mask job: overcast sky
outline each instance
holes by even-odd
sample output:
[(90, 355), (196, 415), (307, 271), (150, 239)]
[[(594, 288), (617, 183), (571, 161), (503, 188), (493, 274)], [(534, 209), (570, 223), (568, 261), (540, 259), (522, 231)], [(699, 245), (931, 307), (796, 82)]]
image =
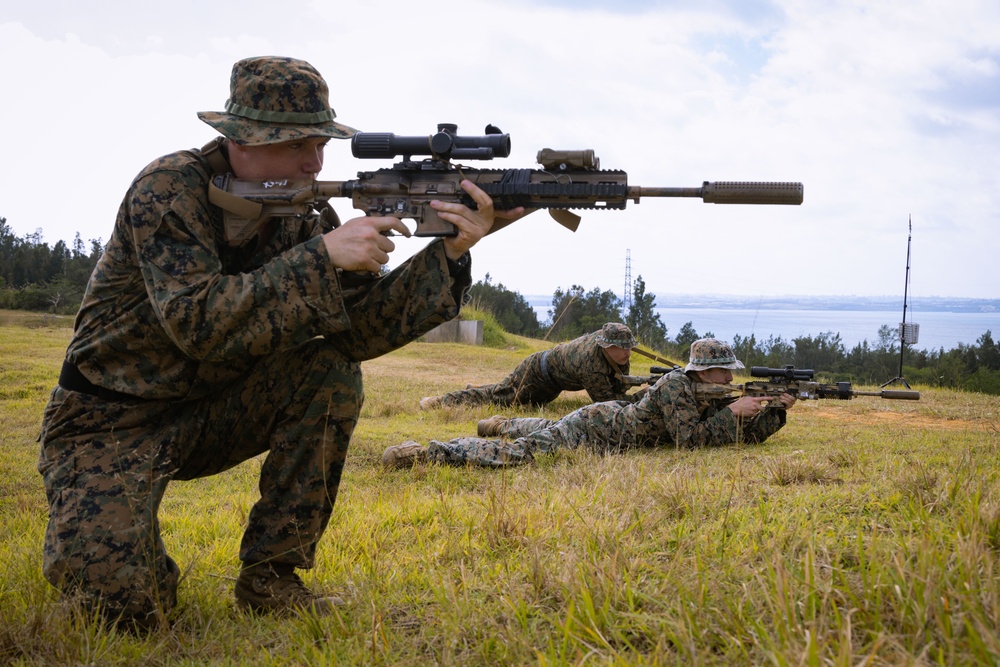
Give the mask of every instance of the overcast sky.
[[(902, 295), (909, 219), (913, 218), (910, 295), (1000, 298), (1000, 5), (994, 0), (883, 1), (743, 0), (664, 1), (528, 0), (259, 2), (89, 2), (6, 2), (0, 12), (0, 55), (3, 59), (0, 148), (0, 213), (19, 237), (41, 228), (45, 242), (109, 239), (119, 202), (133, 176), (152, 159), (175, 150), (200, 146), (215, 136), (195, 112), (224, 108), (232, 63), (243, 57), (275, 53), (307, 59), (327, 77), (338, 120), (365, 131), (427, 136), (442, 122), (457, 123), (462, 134), (479, 134), (491, 122), (512, 136), (512, 157), (467, 165), (527, 169), (540, 148), (594, 148), (604, 168), (626, 170), (633, 186), (697, 186), (707, 180), (802, 181), (806, 192), (803, 206), (721, 206), (690, 199), (646, 199), (621, 211), (586, 212), (575, 235), (557, 226), (542, 211), (486, 239), (473, 250), (475, 279), (486, 276), (528, 296), (574, 285), (623, 293), (627, 252), (633, 279), (641, 275), (652, 293), (715, 293), (748, 295)], [(390, 162), (354, 160), (347, 141), (329, 147), (323, 180), (346, 180)], [(403, 240), (390, 262), (397, 265), (427, 241)], [(343, 220), (356, 216), (347, 199), (334, 203)]]

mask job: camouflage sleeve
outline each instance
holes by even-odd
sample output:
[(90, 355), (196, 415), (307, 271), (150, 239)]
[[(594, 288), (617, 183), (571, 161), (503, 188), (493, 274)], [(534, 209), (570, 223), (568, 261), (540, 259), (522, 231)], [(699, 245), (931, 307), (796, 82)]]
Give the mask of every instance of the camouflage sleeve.
[(621, 400), (625, 398), (625, 394), (624, 387), (613, 376), (609, 375), (610, 370), (605, 362), (603, 369), (593, 369), (582, 378), (587, 392), (593, 402), (601, 402), (617, 400)]
[(750, 420), (744, 422), (742, 426), (741, 440), (745, 443), (754, 444), (762, 442), (782, 428), (786, 422), (786, 410), (777, 408), (769, 408)]
[(670, 438), (677, 446), (690, 448), (699, 447), (718, 446), (738, 442), (737, 420), (731, 411), (726, 409), (704, 415), (695, 396), (691, 382), (681, 374), (670, 374), (660, 381), (649, 391), (648, 398), (655, 400), (659, 404), (663, 422)]
[(622, 400), (626, 401), (630, 403), (638, 403), (648, 392), (650, 388), (648, 386), (642, 388), (635, 392), (631, 394), (626, 394)]
[(629, 369), (628, 364), (621, 368), (615, 369), (596, 343), (594, 343), (590, 354), (581, 364), (585, 371), (581, 379), (588, 394), (594, 402), (626, 400), (634, 402), (640, 399), (641, 395), (634, 397), (626, 396), (630, 386), (618, 377), (619, 373), (628, 374)]
[(471, 285), (471, 260), (455, 276), (450, 274), (443, 243), (439, 239), (391, 272), (356, 291), (348, 290), (345, 296), (352, 323), (351, 329), (326, 336), (336, 342), (349, 358), (358, 361), (374, 358), (409, 343), (436, 326), (457, 316), (465, 293)]
[(204, 195), (205, 187), (195, 172), (159, 170), (144, 174), (135, 182), (122, 212), (130, 218), (131, 239), (139, 259), (139, 267), (156, 316), (172, 342), (190, 358), (215, 361), (231, 358), (262, 355), (300, 343), (316, 335), (346, 330), (351, 326), (341, 295), (340, 286), (321, 237), (316, 236), (271, 259), (258, 269), (226, 276), (218, 253), (217, 220)]

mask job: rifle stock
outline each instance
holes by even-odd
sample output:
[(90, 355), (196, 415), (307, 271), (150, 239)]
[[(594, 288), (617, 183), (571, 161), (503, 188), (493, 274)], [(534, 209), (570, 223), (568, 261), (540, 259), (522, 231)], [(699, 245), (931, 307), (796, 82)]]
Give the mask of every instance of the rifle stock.
[[(225, 242), (238, 247), (249, 242), (268, 218), (303, 215), (316, 208), (324, 208), (331, 198), (350, 197), (354, 208), (368, 215), (391, 216), (416, 221), (415, 236), (453, 236), (457, 232), (452, 224), (440, 218), (430, 204), (432, 200), (462, 203), (474, 209), (476, 204), (459, 185), (464, 178), (473, 182), (492, 198), (496, 209), (547, 209), (558, 223), (575, 232), (581, 218), (569, 210), (622, 210), (630, 200), (638, 204), (642, 198), (665, 197), (700, 197), (706, 204), (799, 205), (803, 200), (803, 185), (796, 182), (705, 182), (699, 187), (630, 187), (625, 171), (599, 170), (599, 161), (592, 150), (568, 151), (542, 149), (536, 157), (542, 169), (477, 169), (451, 164), (451, 158), (486, 159), (510, 154), (509, 136), (489, 125), (483, 137), (459, 137), (453, 125), (441, 124), (437, 134), (426, 137), (398, 137), (390, 133), (357, 133), (351, 140), (355, 157), (380, 158), (404, 155), (404, 160), (389, 168), (358, 172), (358, 179), (343, 181), (278, 180), (268, 181), (241, 180), (229, 175), (216, 176), (209, 188), (210, 201), (224, 210)], [(412, 155), (431, 155), (425, 160), (413, 160)], [(506, 225), (500, 223), (491, 232)]]

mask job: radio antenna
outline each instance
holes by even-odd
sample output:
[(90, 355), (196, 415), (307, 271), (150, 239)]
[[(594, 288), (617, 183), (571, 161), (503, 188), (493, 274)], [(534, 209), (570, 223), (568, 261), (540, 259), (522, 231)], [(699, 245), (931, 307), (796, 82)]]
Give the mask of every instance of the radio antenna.
[(898, 375), (880, 386), (884, 387), (899, 381), (909, 389), (910, 387), (903, 376), (903, 364), (904, 352), (907, 344), (917, 344), (919, 336), (919, 325), (911, 322), (907, 324), (906, 317), (908, 290), (910, 275), (910, 248), (912, 236), (912, 215), (908, 220), (909, 228), (907, 246), (906, 267), (904, 289), (903, 314), (899, 330), (900, 348), (900, 358)]

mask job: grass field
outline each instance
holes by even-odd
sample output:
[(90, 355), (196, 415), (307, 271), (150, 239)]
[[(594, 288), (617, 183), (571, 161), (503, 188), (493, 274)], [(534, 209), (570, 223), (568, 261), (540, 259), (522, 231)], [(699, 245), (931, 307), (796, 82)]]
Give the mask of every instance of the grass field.
[[(348, 600), (335, 617), (256, 618), (237, 612), (231, 595), (244, 520), (256, 496), (257, 459), (216, 477), (171, 485), (161, 511), (164, 541), (184, 573), (171, 625), (139, 637), (91, 623), (62, 602), (41, 576), (41, 545), (47, 509), (36, 465), (38, 424), (68, 341), (70, 322), (0, 312), (0, 664), (146, 665), (495, 664), (784, 665), (979, 665), (1000, 663), (1000, 408), (995, 397), (923, 388), (921, 401), (800, 401), (783, 430), (762, 446), (691, 450), (644, 450), (607, 458), (580, 452), (542, 458), (534, 465), (503, 471), (424, 466), (402, 471), (383, 471), (380, 454), (390, 443), (472, 434), (484, 412), (462, 409), (419, 412), (419, 397), (499, 378), (543, 342), (513, 339), (509, 350), (418, 343), (364, 365), (367, 398), (331, 525), (320, 545), (318, 568), (305, 574), (306, 582)], [(506, 410), (505, 414), (561, 415), (587, 402), (582, 394), (568, 394), (542, 412)]]

